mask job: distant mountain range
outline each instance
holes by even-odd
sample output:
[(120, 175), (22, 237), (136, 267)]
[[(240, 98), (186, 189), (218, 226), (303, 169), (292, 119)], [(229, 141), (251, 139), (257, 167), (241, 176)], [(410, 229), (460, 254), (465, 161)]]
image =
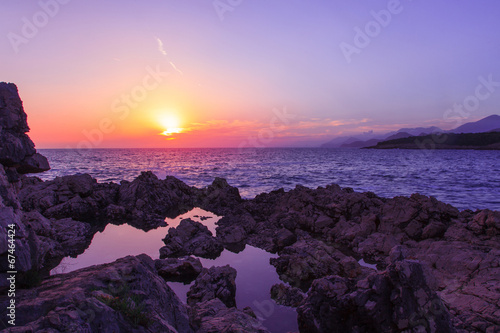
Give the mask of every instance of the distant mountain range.
[(486, 150), (500, 150), (500, 132), (496, 131), (487, 131), (489, 132), (471, 133), (448, 133), (436, 140), (434, 135), (428, 135), (396, 139), (380, 142), (366, 149), (463, 149)]
[(451, 131), (451, 132), (456, 133), (475, 133), (488, 132), (494, 130), (498, 130), (500, 127), (500, 115), (492, 115), (477, 121), (464, 124)]
[(378, 143), (389, 140), (402, 139), (414, 136), (423, 136), (435, 133), (477, 133), (495, 131), (499, 131), (500, 127), (500, 115), (492, 115), (477, 121), (464, 124), (452, 130), (446, 131), (434, 126), (430, 127), (404, 128), (391, 132), (383, 134), (376, 134), (372, 131), (363, 133), (358, 135), (338, 137), (327, 142), (321, 145), (322, 148), (362, 148), (374, 146)]

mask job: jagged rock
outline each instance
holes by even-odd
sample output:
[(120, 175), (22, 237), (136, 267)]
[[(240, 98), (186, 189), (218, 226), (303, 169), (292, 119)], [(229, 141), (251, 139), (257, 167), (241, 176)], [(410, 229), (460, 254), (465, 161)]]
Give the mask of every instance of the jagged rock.
[(500, 274), (500, 249), (491, 247), (487, 244), (471, 246), (465, 242), (457, 241), (437, 241), (427, 240), (414, 247), (408, 247), (409, 255), (415, 257), (423, 262), (434, 279), (435, 288), (450, 311), (454, 316), (455, 327), (471, 331), (486, 331), (500, 328), (500, 311), (498, 281)]
[(58, 220), (45, 218), (38, 212), (33, 212), (25, 213), (22, 221), (25, 227), (33, 233), (30, 238), (32, 242), (32, 252), (33, 260), (32, 264), (36, 269), (47, 273), (58, 265), (63, 258), (68, 256), (75, 257), (85, 251), (89, 246), (94, 235), (98, 230), (93, 228), (87, 223), (72, 220), (68, 218)]
[(320, 232), (326, 228), (328, 228), (334, 225), (336, 223), (335, 222), (332, 218), (325, 215), (321, 215), (315, 220), (314, 225), (314, 231), (316, 232)]
[(298, 308), (298, 318), (300, 331), (307, 332), (404, 332), (455, 332), (447, 309), (436, 294), (427, 285), (421, 265), (417, 261), (407, 260), (393, 262), (385, 272), (372, 274), (363, 280), (357, 281), (337, 276), (332, 276), (320, 279), (314, 281), (304, 305)]
[(192, 306), (196, 304), (218, 298), (229, 308), (236, 307), (236, 303), (235, 299), (236, 289), (235, 279), (237, 274), (236, 270), (228, 265), (221, 267), (214, 266), (209, 269), (204, 269), (195, 281), (194, 285), (190, 289), (187, 295), (187, 303)]
[(24, 110), (16, 85), (10, 83), (0, 82), (0, 163), (7, 167), (14, 167), (20, 173), (31, 173), (42, 172), (50, 169), (47, 159), (43, 156), (36, 153), (35, 145), (26, 134), (29, 130), (27, 122), (27, 116)]
[(380, 224), (378, 228), (378, 232), (395, 234), (401, 232), (397, 229), (403, 230), (411, 239), (420, 240), (425, 227), (430, 223), (434, 222), (440, 222), (446, 229), (450, 224), (452, 219), (458, 217), (459, 213), (458, 210), (450, 205), (445, 204), (431, 197), (428, 197), (417, 194), (413, 194), (409, 198), (401, 197), (396, 197), (387, 201), (382, 210)]
[(171, 217), (177, 216), (190, 210), (194, 207), (193, 202), (198, 191), (172, 176), (168, 176), (162, 180), (158, 179), (156, 175), (150, 171), (144, 172), (131, 182), (123, 181), (119, 189), (117, 205), (125, 207), (130, 216), (130, 219), (153, 225), (163, 222), (166, 216)]
[[(40, 286), (30, 290), (18, 290), (16, 294), (16, 325), (18, 331), (43, 332), (186, 332), (192, 332), (189, 322), (186, 308), (163, 279), (156, 274), (153, 260), (144, 254), (136, 257), (129, 256), (108, 264), (90, 267), (65, 274), (57, 275), (43, 281)], [(5, 296), (0, 296), (2, 307), (9, 299)]]
[(191, 321), (196, 329), (197, 333), (239, 332), (260, 333), (265, 333), (270, 332), (255, 318), (255, 314), (247, 309), (242, 311), (233, 307), (229, 308), (219, 299), (215, 298), (208, 301), (195, 304), (190, 311), (190, 315)]
[(0, 272), (2, 272), (0, 276), (0, 291), (7, 285), (7, 281), (3, 278), (5, 277), (4, 272), (9, 271), (8, 264), (8, 252), (9, 248), (8, 235), (9, 225), (16, 225), (14, 237), (15, 243), (16, 270), (23, 272), (33, 269), (33, 262), (36, 261), (32, 256), (32, 250), (36, 250), (30, 240), (31, 233), (27, 230), (21, 221), (22, 219), (22, 213), (18, 210), (16, 210), (11, 207), (0, 207), (0, 224), (2, 241), (0, 243)]
[(275, 266), (281, 280), (288, 282), (293, 286), (307, 290), (311, 282), (315, 279), (329, 275), (336, 274), (340, 274), (341, 268), (339, 263), (345, 256), (339, 251), (332, 247), (326, 245), (322, 242), (311, 238), (298, 241), (291, 246), (284, 248), (279, 254), (279, 258), (270, 258), (270, 263)]
[(304, 293), (298, 288), (291, 287), (282, 283), (272, 285), (271, 290), (271, 298), (276, 301), (276, 303), (281, 305), (293, 307), (298, 307), (303, 303), (306, 298), (306, 294)]
[(191, 257), (185, 257), (183, 258), (172, 258), (155, 260), (155, 267), (159, 275), (167, 281), (181, 282), (188, 283), (194, 280), (202, 271), (203, 267), (199, 259)]
[(344, 276), (349, 278), (353, 278), (357, 277), (361, 275), (363, 271), (362, 268), (358, 262), (352, 257), (344, 257), (340, 262), (341, 272), (341, 276)]
[(500, 212), (491, 210), (485, 209), (474, 215), (472, 221), (468, 223), (467, 228), (472, 231), (476, 234), (479, 235), (496, 236), (500, 235)]
[(376, 233), (370, 234), (367, 238), (360, 242), (358, 246), (354, 248), (359, 254), (366, 258), (367, 257), (372, 258), (377, 261), (382, 261), (388, 255), (390, 251), (394, 246), (402, 244), (405, 240), (405, 236), (401, 233), (395, 235), (382, 233)]
[(218, 257), (224, 248), (212, 235), (208, 228), (202, 224), (189, 219), (185, 219), (180, 222), (178, 227), (169, 229), (167, 236), (163, 240), (166, 245), (160, 249), (160, 258), (173, 257), (180, 257), (189, 255), (193, 255), (205, 258), (214, 258)]
[(235, 207), (242, 203), (241, 197), (237, 188), (229, 185), (225, 179), (216, 177), (211, 185), (201, 190), (198, 201), (198, 205), (205, 210), (211, 211), (219, 215), (224, 216), (233, 211)]
[(243, 227), (238, 225), (235, 225), (237, 226), (233, 226), (224, 228), (217, 227), (216, 231), (217, 239), (221, 241), (224, 244), (231, 244), (240, 243), (245, 240), (245, 239), (247, 235)]
[(50, 170), (50, 166), (47, 158), (42, 155), (38, 153), (36, 153), (30, 156), (25, 157), (21, 165), (16, 169), (21, 174), (38, 173)]
[(279, 250), (287, 246), (289, 246), (293, 244), (297, 241), (297, 236), (287, 229), (280, 229), (276, 234), (273, 240)]
[(38, 211), (46, 217), (59, 219), (66, 218), (70, 218), (81, 221), (94, 222), (99, 219), (106, 217), (106, 208), (114, 202), (119, 186), (115, 184), (100, 184), (88, 174), (78, 174), (69, 176), (57, 177), (53, 180), (43, 182), (36, 178), (24, 178), (21, 190), (19, 194), (23, 209), (26, 211)]

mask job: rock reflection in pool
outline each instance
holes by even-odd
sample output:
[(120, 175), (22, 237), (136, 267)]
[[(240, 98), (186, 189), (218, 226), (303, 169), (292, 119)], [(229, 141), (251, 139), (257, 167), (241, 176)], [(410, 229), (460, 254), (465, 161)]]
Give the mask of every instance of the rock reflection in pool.
[[(236, 287), (236, 302), (239, 309), (250, 306), (268, 329), (272, 332), (284, 332), (297, 331), (297, 317), (295, 309), (278, 305), (270, 298), (270, 289), (273, 284), (281, 282), (274, 267), (270, 265), (269, 259), (277, 256), (263, 250), (247, 245), (243, 251), (236, 253), (224, 250), (220, 256), (214, 260), (200, 258), (204, 267), (229, 265), (237, 270)], [(126, 224), (117, 226), (110, 224), (101, 232), (95, 235), (89, 248), (82, 254), (75, 258), (65, 257), (58, 266), (51, 271), (51, 275), (69, 272), (94, 265), (109, 263), (129, 255), (138, 255), (144, 253), (155, 259), (159, 259), (159, 250), (164, 244), (162, 240), (166, 235), (169, 229), (178, 225), (182, 219), (189, 218), (205, 225), (215, 236), (216, 223), (221, 217), (199, 208), (195, 208), (189, 212), (172, 219), (165, 219), (168, 225), (146, 232)], [(186, 303), (186, 294), (190, 287), (181, 283), (167, 282), (182, 301)]]
[[(201, 260), (203, 267), (208, 268), (212, 266), (223, 266), (228, 264), (237, 270), (236, 285), (236, 303), (239, 310), (249, 305), (266, 328), (273, 332), (289, 332), (298, 331), (297, 320), (297, 315), (295, 309), (276, 304), (270, 297), (270, 290), (273, 284), (282, 282), (279, 277), (274, 267), (269, 263), (269, 259), (278, 256), (257, 248), (247, 245), (243, 251), (238, 253), (233, 253), (225, 249), (220, 256), (214, 260), (199, 258)], [(186, 302), (186, 295), (191, 285), (186, 285), (179, 283), (169, 282), (169, 284), (183, 302)]]
[(159, 259), (159, 250), (164, 244), (162, 240), (166, 235), (169, 229), (178, 225), (182, 219), (189, 218), (207, 225), (207, 227), (215, 233), (215, 223), (220, 217), (210, 212), (195, 207), (194, 209), (174, 219), (165, 219), (168, 225), (164, 227), (160, 227), (147, 232), (133, 227), (127, 224), (119, 225), (108, 224), (104, 230), (95, 234), (91, 244), (84, 253), (74, 258), (68, 257), (64, 258), (58, 266), (51, 271), (51, 275), (65, 273), (94, 265), (109, 263), (129, 255), (138, 255), (144, 253), (155, 259)]

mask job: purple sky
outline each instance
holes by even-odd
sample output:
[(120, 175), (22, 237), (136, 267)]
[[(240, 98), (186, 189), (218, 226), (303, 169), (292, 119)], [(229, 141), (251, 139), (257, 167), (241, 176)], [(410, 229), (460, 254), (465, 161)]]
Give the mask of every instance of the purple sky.
[[(492, 0), (474, 1), (457, 0), (437, 1), (301, 1), (297, 0), (145, 1), (44, 0), (26, 1), (2, 0), (0, 4), (0, 81), (16, 82), (24, 101), (34, 139), (38, 147), (64, 147), (73, 145), (85, 138), (84, 132), (99, 128), (101, 120), (111, 114), (114, 101), (141, 84), (149, 69), (159, 68), (168, 73), (148, 96), (134, 105), (125, 119), (113, 118), (114, 126), (97, 142), (100, 147), (177, 145), (182, 146), (237, 146), (241, 139), (268, 125), (275, 115), (273, 108), (286, 108), (294, 117), (283, 131), (274, 133), (272, 145), (292, 145), (296, 142), (322, 143), (338, 134), (371, 129), (382, 131), (407, 126), (424, 126), (437, 125), (447, 129), (459, 124), (500, 113), (500, 86), (496, 86), (471, 112), (451, 113), (447, 110), (475, 95), (481, 78), (500, 83), (500, 2)], [(151, 123), (158, 122), (157, 112), (173, 113), (186, 133), (169, 141), (148, 139), (156, 129)], [(34, 33), (26, 22), (40, 26)], [(373, 37), (360, 36), (357, 31), (366, 31)], [(375, 15), (384, 22), (376, 24)]]

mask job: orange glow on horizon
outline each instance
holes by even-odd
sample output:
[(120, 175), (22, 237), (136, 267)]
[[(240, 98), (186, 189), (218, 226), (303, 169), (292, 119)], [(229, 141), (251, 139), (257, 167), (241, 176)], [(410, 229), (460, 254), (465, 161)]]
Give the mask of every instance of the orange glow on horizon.
[(179, 112), (173, 109), (169, 109), (160, 111), (156, 117), (159, 125), (165, 130), (160, 133), (160, 135), (170, 137), (166, 140), (174, 140), (175, 138), (170, 136), (174, 134), (184, 133), (185, 129), (181, 127), (181, 122), (178, 116)]

